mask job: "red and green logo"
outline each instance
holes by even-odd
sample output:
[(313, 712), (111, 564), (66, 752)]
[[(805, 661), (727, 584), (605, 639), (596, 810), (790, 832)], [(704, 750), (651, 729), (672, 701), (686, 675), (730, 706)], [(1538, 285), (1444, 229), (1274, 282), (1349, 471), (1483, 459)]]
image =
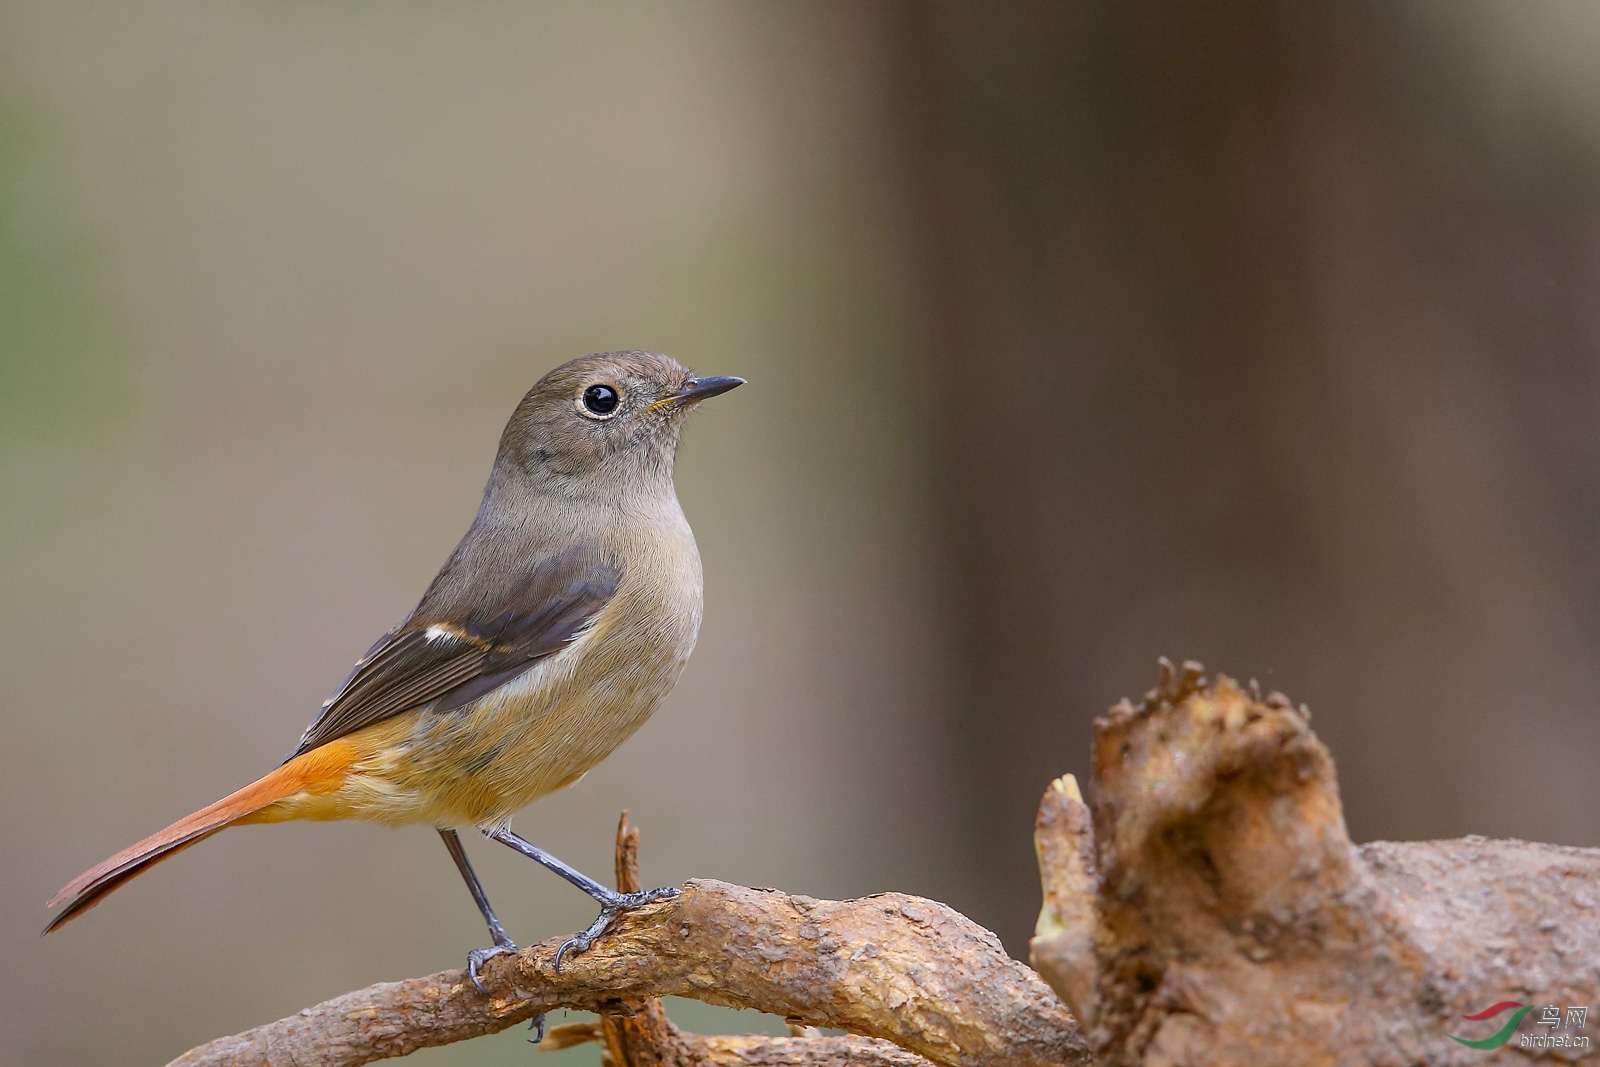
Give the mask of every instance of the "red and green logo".
[(1515, 1001), (1501, 1001), (1479, 1012), (1462, 1016), (1466, 1020), (1480, 1021), (1492, 1018), (1508, 1010), (1516, 1009), (1504, 1026), (1490, 1037), (1479, 1040), (1472, 1040), (1451, 1034), (1447, 1036), (1463, 1045), (1477, 1049), (1485, 1050), (1497, 1048), (1506, 1044), (1524, 1016), (1532, 1009), (1532, 1005), (1525, 1005)]

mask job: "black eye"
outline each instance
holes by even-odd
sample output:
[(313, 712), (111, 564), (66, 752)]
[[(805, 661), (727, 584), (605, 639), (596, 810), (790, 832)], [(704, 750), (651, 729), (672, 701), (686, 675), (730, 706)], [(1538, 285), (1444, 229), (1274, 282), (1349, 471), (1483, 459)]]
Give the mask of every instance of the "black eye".
[(619, 401), (619, 396), (616, 390), (610, 386), (602, 384), (596, 384), (588, 387), (583, 394), (582, 401), (585, 408), (593, 414), (604, 416), (613, 413), (617, 408)]

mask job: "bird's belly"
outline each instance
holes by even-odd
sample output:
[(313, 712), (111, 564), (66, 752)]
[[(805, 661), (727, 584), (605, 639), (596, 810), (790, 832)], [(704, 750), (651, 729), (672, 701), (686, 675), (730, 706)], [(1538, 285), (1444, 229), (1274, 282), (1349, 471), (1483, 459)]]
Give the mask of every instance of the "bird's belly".
[[(554, 702), (529, 692), (509, 692), (470, 711), (457, 729), (472, 736), (465, 748), (447, 741), (445, 759), (460, 769), (456, 787), (449, 791), (466, 802), (458, 805), (474, 824), (501, 821), (539, 797), (571, 784), (607, 757), (647, 720), (676, 679), (677, 669), (667, 678), (656, 677), (654, 685), (615, 687), (588, 687)], [(427, 759), (429, 745), (418, 753)]]
[(572, 783), (604, 759), (644, 723), (674, 685), (692, 647), (693, 633), (664, 635), (657, 628), (651, 641), (599, 640), (604, 634), (592, 633), (568, 649), (533, 666), (526, 673), (470, 703), (446, 713), (422, 709), (375, 728), (387, 735), (354, 770), (344, 792), (378, 790), (382, 813), (353, 815), (388, 822), (430, 821), (440, 825), (483, 825), (503, 822), (531, 801)]

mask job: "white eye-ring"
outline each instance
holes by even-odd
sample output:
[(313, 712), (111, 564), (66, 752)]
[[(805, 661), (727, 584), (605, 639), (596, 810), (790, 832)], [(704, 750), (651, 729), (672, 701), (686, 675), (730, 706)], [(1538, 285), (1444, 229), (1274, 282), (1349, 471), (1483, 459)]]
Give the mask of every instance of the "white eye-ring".
[(578, 400), (579, 412), (589, 418), (600, 420), (611, 418), (618, 411), (620, 403), (620, 392), (613, 386), (603, 383), (596, 383), (587, 387)]

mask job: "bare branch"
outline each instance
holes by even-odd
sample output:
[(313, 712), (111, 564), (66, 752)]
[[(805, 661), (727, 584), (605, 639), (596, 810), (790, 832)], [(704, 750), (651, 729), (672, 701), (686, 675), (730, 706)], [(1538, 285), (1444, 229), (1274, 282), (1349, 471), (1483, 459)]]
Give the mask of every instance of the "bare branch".
[[(838, 1038), (822, 1037), (817, 1030), (789, 1021), (790, 1038), (776, 1040), (762, 1037), (706, 1037), (682, 1032), (668, 1017), (659, 998), (630, 998), (602, 1011), (598, 1022), (569, 1024), (553, 1028), (539, 1044), (542, 1050), (556, 1050), (592, 1040), (602, 1044), (602, 1067), (713, 1067), (724, 1064), (752, 1067), (791, 1065), (795, 1067), (930, 1067), (929, 1062), (886, 1041), (851, 1036)], [(642, 885), (638, 867), (639, 833), (624, 810), (619, 820), (615, 849), (616, 889), (625, 892), (638, 891)]]
[[(1091, 1062), (1072, 1018), (1048, 987), (1028, 968), (1007, 956), (995, 936), (942, 904), (897, 893), (847, 901), (826, 901), (707, 880), (687, 882), (681, 896), (627, 914), (590, 951), (566, 959), (559, 975), (552, 966), (562, 939), (553, 939), (490, 962), (484, 975), (492, 995), (479, 995), (460, 970), (354, 991), (263, 1027), (203, 1045), (174, 1061), (172, 1067), (346, 1067), (492, 1033), (561, 1007), (613, 1014), (630, 1010), (632, 1001), (670, 995), (777, 1014), (801, 1025), (831, 1027), (886, 1041), (947, 1067), (1040, 1067)], [(916, 1063), (874, 1044), (838, 1038), (683, 1038), (704, 1054), (700, 1062), (746, 1062), (717, 1056), (741, 1051), (769, 1064)]]
[(835, 1037), (808, 1035), (779, 1038), (755, 1036), (705, 1036), (683, 1033), (663, 1018), (643, 1025), (655, 1032), (642, 1032), (640, 1027), (619, 1036), (610, 1029), (615, 1013), (607, 1013), (606, 1021), (568, 1024), (552, 1029), (540, 1043), (540, 1050), (562, 1049), (591, 1041), (603, 1043), (602, 1063), (610, 1067), (647, 1067), (689, 1065), (700, 1067), (902, 1067), (930, 1067), (930, 1061), (883, 1040), (850, 1036)]

